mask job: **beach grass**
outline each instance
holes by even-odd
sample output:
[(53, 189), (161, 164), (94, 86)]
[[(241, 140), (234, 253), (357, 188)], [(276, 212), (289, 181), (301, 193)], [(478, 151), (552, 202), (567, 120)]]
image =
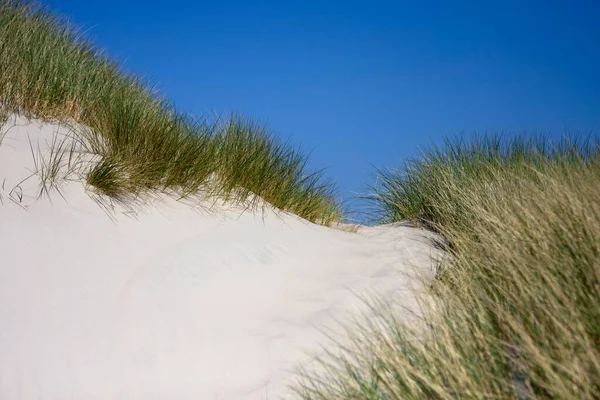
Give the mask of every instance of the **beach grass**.
[(352, 339), (349, 345), (331, 347), (317, 362), (319, 374), (307, 369), (300, 374), (295, 390), (306, 399), (600, 399), (600, 201), (600, 148), (592, 141), (565, 140), (554, 145), (543, 137), (506, 139), (496, 135), (470, 141), (449, 140), (444, 147), (426, 152), (397, 171), (382, 171), (373, 199), (380, 210), (380, 220), (389, 222), (409, 219), (433, 229), (443, 236), (450, 257), (441, 265), (428, 297), (421, 326), (409, 326), (394, 311), (373, 305), (379, 316), (349, 327)]
[(325, 224), (341, 219), (340, 208), (335, 199), (335, 185), (324, 178), (322, 171), (308, 171), (307, 158), (301, 149), (278, 139), (264, 127), (236, 115), (220, 118), (196, 120), (180, 113), (146, 82), (122, 70), (116, 62), (107, 57), (65, 19), (32, 2), (0, 0), (0, 102), (4, 114), (18, 112), (44, 119), (76, 121), (91, 128), (88, 139), (93, 151), (102, 158), (87, 174), (87, 183), (101, 193), (123, 199), (150, 191), (172, 190), (185, 195), (202, 191), (237, 201), (259, 197), (276, 207), (315, 222)]
[[(370, 197), (378, 212), (378, 222), (412, 221), (441, 235), (450, 260), (439, 266), (437, 277), (430, 288), (433, 304), (424, 310), (423, 327), (409, 326), (389, 310), (379, 308), (379, 316), (351, 329), (352, 344), (333, 348), (320, 360), (320, 373), (301, 373), (295, 389), (303, 399), (600, 399), (600, 201), (600, 149), (594, 141), (567, 140), (554, 145), (543, 136), (508, 138), (488, 136), (468, 141), (454, 139), (403, 165), (400, 170), (378, 170), (378, 183)], [(98, 156), (84, 175), (87, 184), (99, 192), (122, 202), (151, 191), (173, 191), (185, 196), (200, 192), (235, 202), (261, 198), (273, 205), (317, 223), (328, 224), (342, 219), (333, 184), (323, 178), (322, 171), (309, 171), (303, 150), (272, 135), (267, 128), (235, 114), (222, 118), (196, 120), (180, 113), (146, 82), (124, 71), (64, 19), (35, 4), (10, 0), (0, 0), (0, 120), (15, 111), (48, 120), (75, 121), (91, 128), (82, 132), (90, 152)], [(65, 161), (70, 165), (76, 151), (65, 142), (58, 142), (49, 155), (33, 154), (43, 183), (40, 196), (59, 184)]]

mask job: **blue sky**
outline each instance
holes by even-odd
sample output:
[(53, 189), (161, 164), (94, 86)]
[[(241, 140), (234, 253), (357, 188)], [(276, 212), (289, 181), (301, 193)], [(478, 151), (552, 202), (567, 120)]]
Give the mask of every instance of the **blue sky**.
[(272, 131), (311, 151), (311, 167), (327, 167), (326, 175), (338, 182), (341, 199), (365, 192), (367, 183), (372, 183), (373, 166), (397, 167), (404, 158), (415, 156), (420, 147), (439, 142), (444, 136), (496, 131), (515, 133), (526, 131), (548, 132), (557, 137), (567, 132), (600, 133), (600, 0), (549, 1), (370, 1), (234, 2), (110, 0), (97, 1), (47, 0), (43, 2), (85, 29), (88, 35), (110, 55), (119, 59), (128, 70), (147, 77), (182, 111), (198, 115), (210, 112), (238, 112), (269, 125)]

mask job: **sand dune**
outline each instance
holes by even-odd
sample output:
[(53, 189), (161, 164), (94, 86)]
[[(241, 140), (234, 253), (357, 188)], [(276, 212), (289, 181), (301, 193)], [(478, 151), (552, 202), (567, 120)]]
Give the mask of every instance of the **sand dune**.
[(76, 170), (57, 188), (40, 189), (43, 167), (50, 157), (50, 143), (73, 134), (68, 127), (12, 116), (2, 129), (0, 158), (0, 399), (271, 399), (286, 395), (292, 369), (327, 341), (321, 329), (341, 331), (337, 324), (365, 308), (359, 296), (375, 292), (401, 302), (409, 310), (417, 310), (411, 288), (419, 287), (418, 275), (431, 276), (434, 251), (423, 231), (400, 225), (361, 228), (355, 233), (319, 226), (265, 206), (251, 210), (196, 198), (183, 200), (166, 194), (152, 196), (139, 203), (123, 205), (98, 196), (85, 187)]

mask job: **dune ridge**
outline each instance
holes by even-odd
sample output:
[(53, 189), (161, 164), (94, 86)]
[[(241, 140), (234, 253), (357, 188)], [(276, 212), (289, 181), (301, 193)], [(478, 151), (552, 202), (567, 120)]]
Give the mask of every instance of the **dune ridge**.
[[(265, 204), (247, 208), (242, 204), (195, 198), (180, 199), (166, 193), (149, 194), (135, 201), (122, 203), (98, 193), (78, 177), (94, 159), (76, 164), (87, 156), (73, 139), (73, 127), (11, 115), (2, 129), (3, 140), (0, 146), (0, 173), (2, 204), (0, 211), (0, 245), (3, 253), (0, 269), (0, 317), (4, 327), (0, 333), (0, 398), (94, 398), (263, 399), (286, 395), (293, 370), (326, 343), (325, 331), (344, 338), (340, 323), (368, 309), (360, 298), (374, 293), (397, 302), (406, 309), (407, 319), (419, 314), (413, 292), (421, 287), (423, 278), (432, 278), (435, 252), (424, 231), (396, 224), (376, 227), (360, 227), (355, 234), (318, 225)], [(64, 143), (64, 159), (52, 185), (44, 180), (39, 168), (52, 152), (53, 144)], [(75, 167), (68, 169), (69, 156)]]

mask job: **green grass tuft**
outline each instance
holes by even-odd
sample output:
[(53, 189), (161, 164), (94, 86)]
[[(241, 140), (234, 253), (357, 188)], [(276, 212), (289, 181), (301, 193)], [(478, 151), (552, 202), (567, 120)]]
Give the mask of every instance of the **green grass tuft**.
[(558, 165), (562, 165), (567, 169), (598, 155), (598, 148), (588, 141), (572, 138), (553, 143), (542, 135), (528, 137), (523, 135), (509, 138), (498, 135), (487, 135), (468, 142), (461, 139), (447, 139), (443, 147), (435, 147), (431, 150), (423, 151), (419, 158), (407, 161), (400, 170), (380, 169), (376, 172), (379, 184), (371, 188), (374, 194), (368, 198), (375, 203), (378, 214), (378, 220), (382, 222), (392, 222), (402, 220), (425, 223), (430, 227), (455, 225), (461, 223), (469, 224), (471, 206), (453, 200), (456, 192), (478, 185), (492, 185), (498, 179), (504, 180), (519, 177), (536, 181), (539, 173)]
[(437, 149), (406, 165), (401, 173), (383, 173), (376, 200), (385, 221), (424, 218), (446, 238), (451, 258), (442, 267), (431, 289), (434, 307), (425, 308), (424, 325), (427, 333), (405, 323), (392, 311), (380, 309), (378, 317), (352, 329), (352, 344), (332, 350), (320, 361), (321, 373), (305, 372), (294, 389), (305, 399), (600, 399), (600, 215), (600, 150), (596, 143), (571, 141), (554, 145), (542, 138), (505, 141), (498, 137), (488, 137), (470, 143), (449, 141), (445, 148)]
[(94, 152), (103, 160), (87, 174), (87, 183), (109, 196), (137, 195), (149, 190), (173, 190), (185, 195), (204, 189), (210, 193), (243, 202), (255, 194), (278, 208), (294, 213), (311, 221), (327, 224), (340, 219), (339, 207), (334, 198), (335, 186), (322, 178), (321, 172), (307, 172), (307, 160), (303, 153), (269, 134), (266, 129), (236, 116), (222, 120), (196, 122), (180, 114), (143, 81), (122, 71), (115, 62), (106, 57), (64, 19), (32, 3), (9, 0), (0, 0), (0, 101), (4, 112), (24, 112), (45, 119), (71, 119), (89, 126), (93, 137), (88, 138)]

